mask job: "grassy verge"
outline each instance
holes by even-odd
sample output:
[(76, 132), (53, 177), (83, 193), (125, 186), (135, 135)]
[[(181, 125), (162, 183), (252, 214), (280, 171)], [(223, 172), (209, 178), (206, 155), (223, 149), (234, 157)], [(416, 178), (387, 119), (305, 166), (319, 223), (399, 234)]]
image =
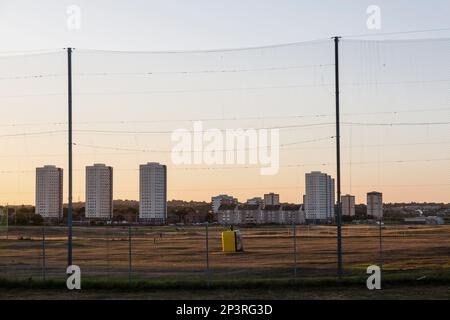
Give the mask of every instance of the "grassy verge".
[[(228, 280), (215, 280), (208, 282), (204, 279), (192, 279), (190, 280), (165, 278), (134, 280), (130, 283), (126, 280), (117, 280), (97, 278), (82, 278), (82, 288), (85, 290), (101, 290), (144, 291), (153, 289), (164, 290), (195, 290), (228, 289), (293, 289), (310, 288), (314, 289), (329, 288), (348, 288), (365, 286), (367, 276), (357, 275), (352, 276), (345, 276), (340, 279), (336, 277), (308, 277), (293, 279), (256, 279), (236, 278)], [(416, 271), (414, 272), (399, 272), (387, 273), (382, 275), (382, 285), (387, 287), (400, 286), (404, 287), (413, 286), (446, 286), (450, 285), (450, 271)], [(0, 279), (0, 288), (7, 289), (34, 289), (53, 290), (64, 289), (66, 285), (64, 280), (59, 280), (51, 279), (46, 281), (31, 279)]]

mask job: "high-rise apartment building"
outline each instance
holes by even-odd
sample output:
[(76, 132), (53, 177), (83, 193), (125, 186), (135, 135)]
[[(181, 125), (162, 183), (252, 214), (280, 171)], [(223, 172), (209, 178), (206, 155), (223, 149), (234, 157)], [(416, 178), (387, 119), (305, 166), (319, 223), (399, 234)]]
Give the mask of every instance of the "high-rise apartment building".
[(36, 186), (35, 213), (40, 215), (45, 218), (58, 219), (62, 218), (63, 214), (63, 170), (52, 165), (47, 165), (36, 169)]
[(304, 204), (306, 219), (311, 221), (320, 222), (331, 222), (334, 218), (334, 205), (335, 201), (334, 186), (334, 180), (328, 175), (319, 171), (314, 171), (310, 173), (306, 173), (305, 178), (305, 189)]
[(105, 219), (112, 219), (113, 215), (113, 168), (104, 164), (95, 164), (92, 166), (86, 166), (86, 218)]
[(375, 218), (376, 219), (381, 219), (383, 216), (383, 208), (382, 193), (378, 192), (370, 192), (368, 193), (367, 194), (367, 215), (369, 215)]
[(139, 214), (139, 218), (145, 222), (156, 224), (162, 224), (166, 222), (167, 216), (167, 167), (158, 163), (151, 162), (140, 166), (140, 191)]
[(343, 195), (341, 198), (342, 212), (342, 216), (355, 216), (355, 196), (351, 195)]

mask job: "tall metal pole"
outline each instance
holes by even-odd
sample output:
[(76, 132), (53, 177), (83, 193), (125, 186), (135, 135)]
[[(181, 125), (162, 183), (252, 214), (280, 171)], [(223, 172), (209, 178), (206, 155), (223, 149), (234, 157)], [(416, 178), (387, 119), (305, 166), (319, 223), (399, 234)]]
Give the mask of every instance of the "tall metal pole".
[(341, 187), (340, 164), (340, 128), (339, 91), (339, 41), (340, 37), (334, 37), (335, 51), (335, 87), (336, 109), (336, 149), (337, 171), (337, 199), (336, 203), (337, 207), (336, 217), (337, 223), (337, 239), (338, 261), (338, 274), (340, 277), (343, 273), (342, 250), (342, 238), (341, 221), (342, 217), (341, 196)]
[(68, 214), (67, 218), (68, 222), (68, 266), (72, 265), (72, 215), (73, 211), (72, 196), (72, 144), (73, 146), (72, 137), (72, 48), (67, 48), (68, 66), (68, 172)]

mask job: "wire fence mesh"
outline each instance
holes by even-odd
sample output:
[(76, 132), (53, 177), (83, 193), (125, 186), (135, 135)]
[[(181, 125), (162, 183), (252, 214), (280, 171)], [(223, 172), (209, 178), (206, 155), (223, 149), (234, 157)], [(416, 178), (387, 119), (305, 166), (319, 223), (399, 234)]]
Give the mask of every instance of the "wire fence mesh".
[[(206, 234), (206, 226), (158, 227), (126, 226), (74, 227), (74, 264), (80, 266), (83, 278), (106, 280), (124, 280), (137, 281), (147, 279), (221, 281), (225, 280), (266, 279), (293, 279), (297, 277), (330, 276), (336, 275), (337, 258), (336, 251), (336, 229), (331, 226), (301, 226), (242, 228), (244, 252), (226, 253), (222, 252), (221, 233), (227, 229), (213, 224), (208, 227), (208, 238)], [(343, 249), (345, 275), (364, 275), (369, 265), (383, 266), (384, 272), (445, 270), (449, 265), (448, 250), (450, 243), (448, 226), (418, 226), (384, 225), (382, 229), (382, 247), (380, 247), (379, 226), (375, 225), (369, 226), (353, 225), (343, 227)], [(0, 274), (11, 279), (64, 279), (67, 260), (67, 250), (66, 227), (11, 227), (7, 236), (1, 235)]]

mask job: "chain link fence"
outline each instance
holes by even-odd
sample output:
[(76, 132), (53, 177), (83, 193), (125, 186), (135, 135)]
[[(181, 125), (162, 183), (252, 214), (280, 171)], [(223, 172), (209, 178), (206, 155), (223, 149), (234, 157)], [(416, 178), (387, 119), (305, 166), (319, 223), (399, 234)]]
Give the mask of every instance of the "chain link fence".
[[(160, 227), (121, 225), (117, 226), (74, 226), (74, 264), (80, 266), (83, 278), (136, 281), (148, 279), (179, 280), (202, 280), (288, 279), (297, 277), (326, 276), (337, 275), (336, 226), (300, 225), (293, 226), (240, 228), (243, 238), (244, 252), (222, 253), (221, 234), (226, 228), (216, 225)], [(365, 274), (367, 266), (374, 264), (381, 266), (385, 272), (435, 270), (449, 267), (450, 261), (448, 254), (450, 240), (448, 236), (449, 226), (426, 226), (382, 225), (381, 239), (379, 225), (349, 225), (343, 227), (343, 253), (345, 275)], [(64, 279), (67, 262), (67, 249), (66, 228), (58, 226), (26, 227), (10, 226), (7, 235), (4, 229), (0, 238), (0, 277), (11, 279)]]

